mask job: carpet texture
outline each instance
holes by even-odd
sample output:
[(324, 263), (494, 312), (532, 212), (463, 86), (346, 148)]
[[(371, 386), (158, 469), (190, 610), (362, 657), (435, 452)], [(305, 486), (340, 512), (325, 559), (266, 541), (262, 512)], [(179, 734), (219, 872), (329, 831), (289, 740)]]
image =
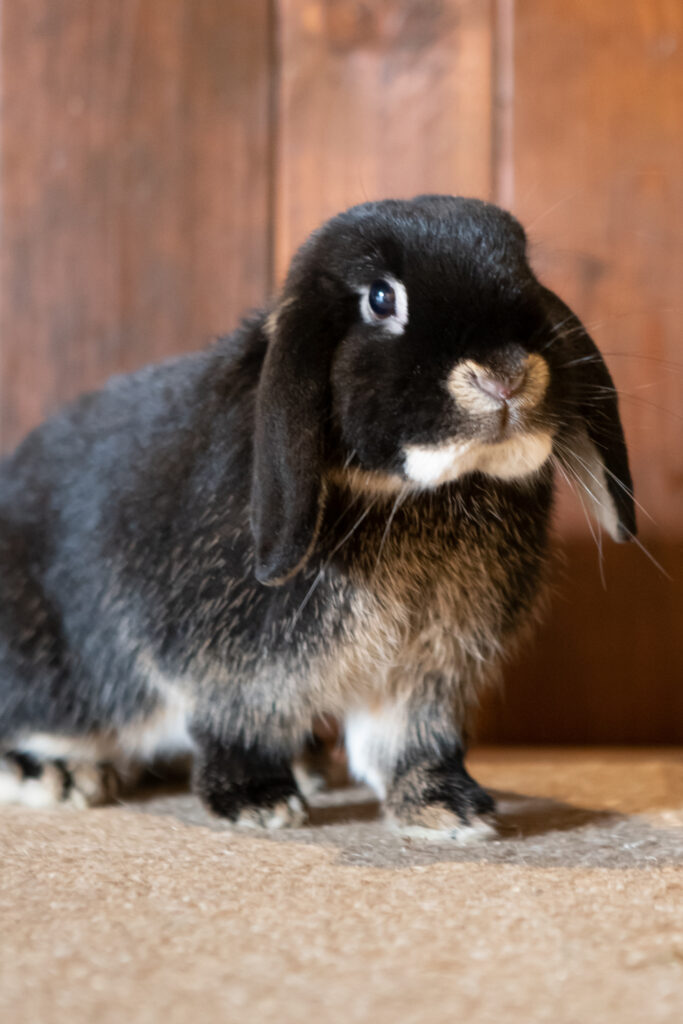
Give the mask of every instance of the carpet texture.
[(469, 761), (473, 774), (499, 797), (501, 838), (468, 847), (403, 839), (384, 830), (364, 790), (334, 791), (316, 798), (313, 827), (275, 834), (238, 832), (209, 817), (186, 793), (146, 791), (118, 806), (83, 812), (0, 809), (0, 1020), (21, 1024), (183, 1022), (358, 1022), (414, 1024), (572, 1022), (653, 1024), (683, 1021), (683, 751), (497, 749), (476, 751)]

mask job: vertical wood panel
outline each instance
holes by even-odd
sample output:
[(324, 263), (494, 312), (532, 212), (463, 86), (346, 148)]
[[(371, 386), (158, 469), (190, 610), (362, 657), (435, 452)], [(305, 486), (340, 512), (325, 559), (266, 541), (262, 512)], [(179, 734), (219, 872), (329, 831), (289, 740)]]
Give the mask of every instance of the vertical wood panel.
[[(567, 553), (566, 577), (539, 641), (509, 673), (505, 699), (492, 702), (485, 716), (484, 735), (504, 740), (682, 741), (683, 737), (683, 432), (683, 358), (681, 351), (683, 104), (683, 8), (673, 0), (381, 0), (257, 0), (243, 4), (212, 0), (0, 0), (1, 176), (2, 271), (0, 277), (0, 446), (8, 447), (61, 401), (117, 372), (203, 343), (263, 297), (269, 286), (271, 240), (280, 278), (294, 249), (323, 218), (364, 199), (437, 191), (491, 196), (495, 188), (529, 228), (536, 267), (590, 325), (625, 396), (622, 405), (639, 499), (657, 521), (639, 517), (645, 541), (674, 579), (662, 578), (638, 549), (608, 547), (604, 591), (594, 548), (577, 502), (563, 498), (558, 521)], [(272, 66), (270, 10), (278, 13), (278, 69)], [(271, 82), (278, 70), (278, 129), (273, 137)]]
[(541, 277), (577, 310), (604, 352), (622, 396), (621, 405), (638, 499), (655, 521), (639, 513), (641, 537), (673, 579), (666, 579), (637, 548), (606, 545), (606, 590), (601, 585), (597, 553), (578, 501), (565, 493), (559, 505), (559, 531), (564, 539), (567, 565), (551, 615), (538, 644), (509, 675), (505, 698), (489, 709), (484, 734), (506, 740), (683, 742), (683, 361), (680, 324), (683, 271), (683, 7), (672, 0), (516, 0), (514, 30), (514, 100), (510, 112), (514, 153), (506, 179), (515, 183), (513, 210), (529, 228), (535, 265)]
[(278, 0), (281, 74), (277, 188), (276, 263), (278, 279), (284, 274), (292, 252), (321, 221), (358, 201), (430, 191), (490, 195), (491, 185), (492, 15), (490, 0), (327, 0)]
[[(530, 228), (536, 266), (551, 285), (559, 288), (594, 332), (623, 394), (622, 409), (631, 449), (640, 499), (657, 520), (656, 525), (641, 516), (641, 527), (647, 535), (667, 534), (683, 541), (683, 509), (681, 311), (683, 256), (683, 5), (669, 0), (611, 0), (598, 4), (585, 0), (518, 0), (516, 27), (516, 89), (514, 115), (516, 197), (513, 209)], [(583, 535), (586, 528), (579, 511), (564, 520), (567, 528)]]
[(0, 299), (0, 440), (5, 449), (65, 398), (102, 382), (110, 373), (200, 345), (216, 333), (230, 328), (245, 308), (261, 302), (268, 285), (270, 45), (267, 0), (229, 6), (220, 0), (12, 0), (1, 4), (2, 170), (0, 186), (3, 262)]

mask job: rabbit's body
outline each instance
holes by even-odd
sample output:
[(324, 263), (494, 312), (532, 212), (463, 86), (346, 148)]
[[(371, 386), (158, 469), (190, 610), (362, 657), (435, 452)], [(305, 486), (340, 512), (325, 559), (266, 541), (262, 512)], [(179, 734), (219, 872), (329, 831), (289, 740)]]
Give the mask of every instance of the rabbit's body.
[[(524, 433), (477, 440), (470, 430), (454, 447), (450, 434), (421, 423), (404, 449), (405, 465), (374, 451), (387, 442), (384, 425), (371, 420), (359, 443), (343, 443), (345, 403), (349, 405), (349, 432), (363, 427), (345, 382), (351, 375), (361, 397), (373, 395), (380, 367), (364, 365), (360, 382), (353, 351), (333, 363), (331, 384), (341, 397), (334, 436), (317, 441), (324, 466), (310, 508), (304, 508), (281, 555), (271, 539), (288, 526), (308, 487), (310, 421), (290, 438), (287, 417), (308, 402), (308, 366), (297, 367), (295, 400), (274, 421), (279, 441), (289, 446), (263, 475), (264, 441), (264, 382), (278, 333), (295, 304), (290, 294), (270, 316), (259, 315), (210, 350), (114, 380), (101, 392), (84, 397), (38, 429), (0, 466), (0, 743), (26, 784), (50, 761), (58, 796), (79, 793), (78, 766), (146, 761), (158, 752), (189, 750), (195, 754), (195, 786), (210, 807), (225, 815), (281, 824), (300, 820), (302, 803), (290, 765), (305, 743), (314, 716), (329, 713), (344, 719), (351, 769), (374, 785), (402, 827), (459, 833), (493, 806), (461, 766), (469, 719), (480, 691), (533, 617), (542, 593), (552, 492), (551, 431), (539, 415)], [(544, 358), (530, 356), (525, 381), (535, 409), (548, 387)], [(284, 478), (274, 502), (267, 492), (292, 456), (307, 476)], [(457, 361), (448, 387), (467, 404), (469, 384)], [(87, 774), (85, 801), (94, 802), (103, 793)]]
[[(253, 744), (267, 735), (292, 756), (301, 748), (315, 714), (355, 715), (363, 709), (421, 700), (434, 680), (450, 688), (464, 729), (468, 710), (536, 600), (550, 503), (549, 472), (525, 486), (476, 480), (417, 495), (396, 506), (395, 496), (362, 492), (352, 481), (331, 483), (320, 533), (325, 542), (300, 574), (280, 588), (254, 587), (249, 518), (250, 447), (241, 424), (254, 414), (254, 397), (266, 344), (260, 326), (254, 322), (215, 349), (113, 380), (104, 391), (82, 398), (34, 433), (0, 469), (0, 488), (11, 508), (1, 508), (3, 547), (0, 605), (3, 614), (1, 691), (3, 745), (34, 756), (134, 760), (193, 746), (192, 731), (207, 727)], [(516, 555), (500, 563), (499, 546)]]

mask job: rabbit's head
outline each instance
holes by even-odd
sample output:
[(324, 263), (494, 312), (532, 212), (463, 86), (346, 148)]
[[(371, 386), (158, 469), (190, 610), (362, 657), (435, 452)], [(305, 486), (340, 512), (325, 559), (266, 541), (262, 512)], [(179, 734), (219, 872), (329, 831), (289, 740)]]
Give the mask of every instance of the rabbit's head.
[(315, 540), (327, 481), (337, 479), (373, 493), (439, 487), (474, 471), (510, 481), (530, 478), (553, 454), (579, 476), (598, 517), (615, 539), (628, 539), (636, 530), (627, 455), (612, 381), (597, 348), (573, 313), (535, 278), (527, 262), (525, 231), (511, 215), (483, 201), (443, 196), (426, 196), (407, 201), (392, 200), (363, 204), (329, 221), (310, 237), (294, 259), (277, 306), (266, 321), (269, 344), (258, 388), (252, 493), (252, 527), (255, 537), (257, 578), (266, 583), (279, 583), (301, 568)]

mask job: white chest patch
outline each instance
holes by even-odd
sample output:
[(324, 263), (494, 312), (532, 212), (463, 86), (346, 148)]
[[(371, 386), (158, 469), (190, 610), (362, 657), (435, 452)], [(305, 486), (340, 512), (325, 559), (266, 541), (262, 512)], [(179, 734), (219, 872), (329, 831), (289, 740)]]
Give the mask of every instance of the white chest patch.
[(536, 472), (545, 462), (552, 452), (552, 439), (549, 433), (524, 433), (495, 444), (487, 444), (476, 440), (456, 441), (434, 446), (410, 445), (404, 449), (404, 467), (406, 475), (414, 482), (427, 487), (432, 487), (457, 479), (467, 473), (477, 471), (502, 479), (522, 478)]

